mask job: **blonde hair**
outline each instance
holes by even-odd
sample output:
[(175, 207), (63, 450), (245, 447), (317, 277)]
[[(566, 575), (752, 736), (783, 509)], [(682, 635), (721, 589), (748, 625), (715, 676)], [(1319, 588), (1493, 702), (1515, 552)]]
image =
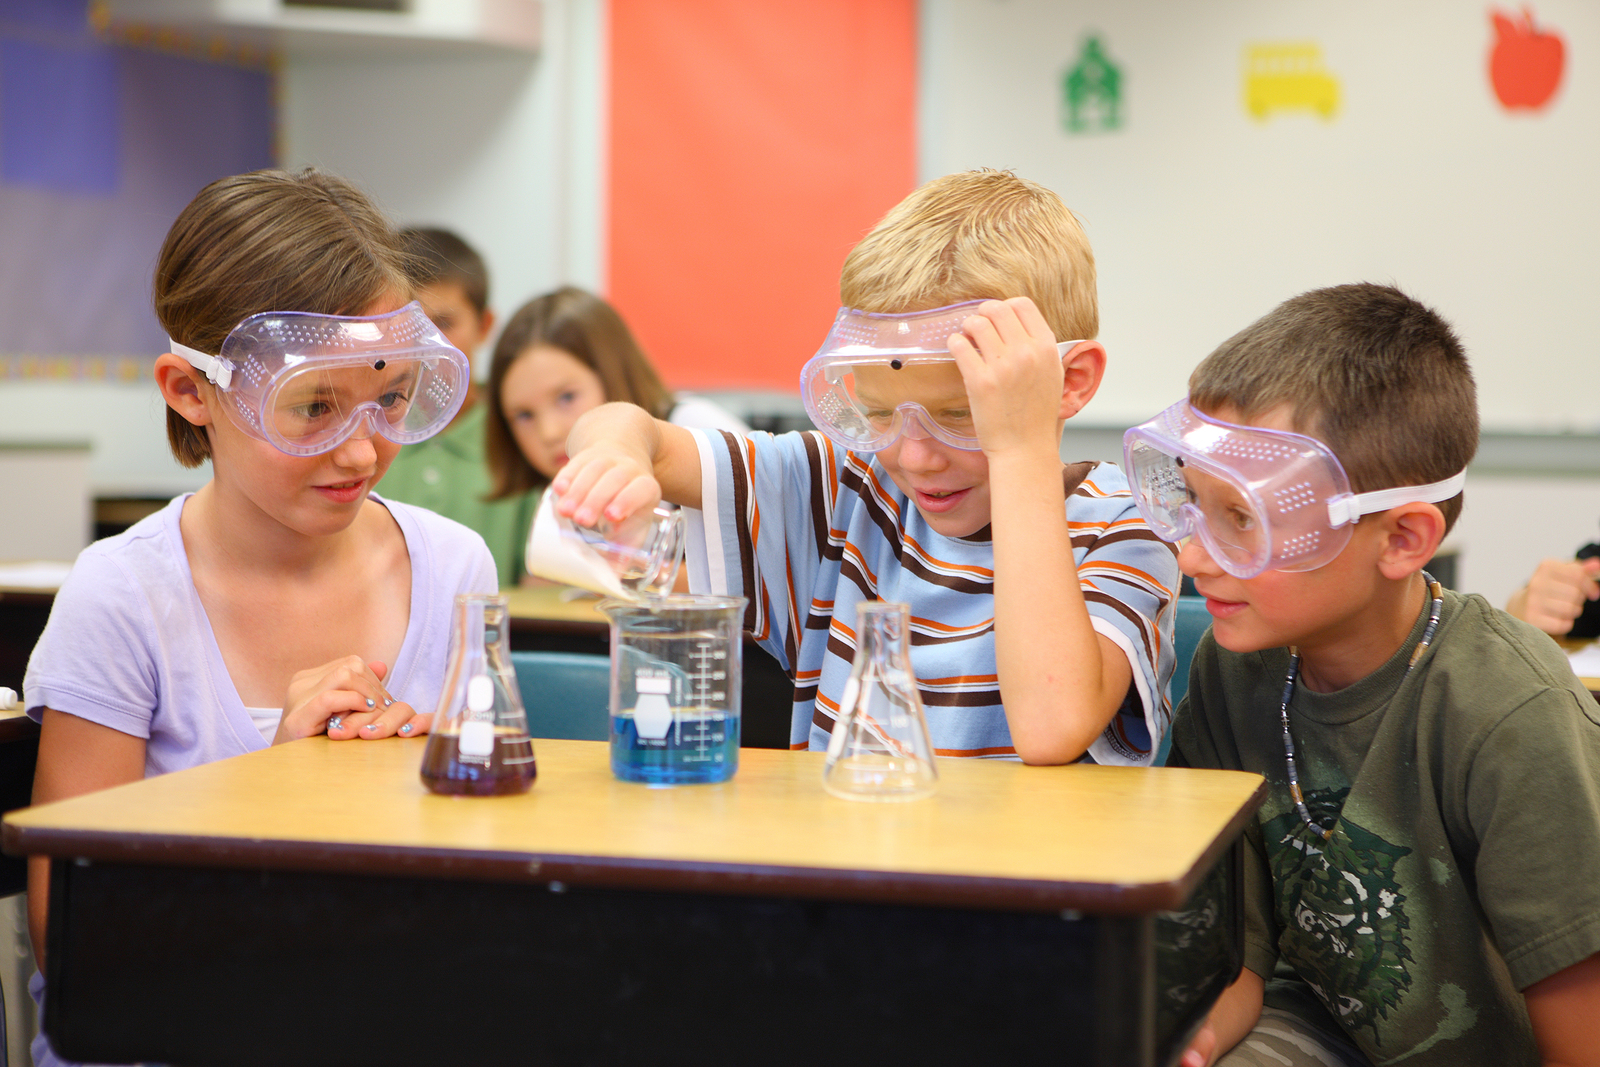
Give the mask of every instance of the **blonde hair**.
[[(271, 311), (296, 311), (343, 315), (360, 314), (387, 294), (409, 299), (408, 259), (397, 234), (376, 206), (361, 192), (341, 178), (308, 168), (296, 174), (265, 170), (220, 179), (204, 187), (176, 218), (161, 248), (153, 279), (153, 300), (156, 316), (172, 341), (214, 355), (235, 326), (250, 315)], [(166, 414), (169, 443), (177, 461), (187, 467), (197, 467), (212, 455), (207, 434), (169, 407)]]
[(585, 290), (569, 285), (528, 301), (510, 318), (496, 343), (489, 373), (486, 430), (486, 457), (494, 485), (487, 499), (498, 500), (546, 485), (550, 481), (529, 463), (517, 444), (500, 402), (505, 380), (513, 365), (532, 347), (543, 344), (566, 352), (594, 371), (601, 382), (606, 400), (633, 403), (661, 420), (670, 415), (676, 401), (646, 357), (620, 314), (605, 300)]
[(894, 207), (850, 252), (841, 271), (840, 292), (843, 306), (877, 313), (924, 310), (975, 299), (1026, 296), (1032, 299), (1059, 340), (1095, 338), (1099, 329), (1094, 254), (1078, 220), (1053, 191), (1006, 171), (983, 169), (944, 176), (926, 183)]
[[(1295, 429), (1321, 441), (1338, 457), (1356, 492), (1444, 481), (1465, 468), (1475, 454), (1480, 432), (1475, 384), (1463, 347), (1444, 318), (1394, 287), (1363, 283), (1312, 290), (1292, 298), (1226, 341), (1198, 365), (1189, 379), (1189, 402), (1210, 413), (1226, 407), (1247, 422), (1286, 404)], [(1462, 494), (1439, 504), (1448, 532), (1462, 511)]]

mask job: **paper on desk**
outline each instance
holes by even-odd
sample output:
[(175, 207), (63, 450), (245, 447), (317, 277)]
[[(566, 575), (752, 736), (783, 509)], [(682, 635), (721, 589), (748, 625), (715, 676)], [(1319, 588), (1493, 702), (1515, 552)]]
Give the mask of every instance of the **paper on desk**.
[(0, 587), (23, 588), (56, 589), (64, 583), (73, 564), (65, 561), (29, 561), (0, 565)]
[(1569, 654), (1569, 660), (1574, 674), (1582, 678), (1593, 678), (1600, 677), (1600, 642), (1592, 642)]
[(575, 586), (598, 594), (630, 600), (638, 598), (622, 586), (615, 573), (602, 557), (583, 543), (571, 520), (557, 514), (554, 508), (555, 493), (547, 490), (544, 494), (534, 520), (525, 554), (527, 568), (530, 574)]

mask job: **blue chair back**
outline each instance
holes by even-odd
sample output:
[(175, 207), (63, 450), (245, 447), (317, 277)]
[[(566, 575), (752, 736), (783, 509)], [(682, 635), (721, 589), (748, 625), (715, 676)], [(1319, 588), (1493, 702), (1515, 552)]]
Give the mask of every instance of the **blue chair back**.
[(512, 651), (511, 657), (527, 717), (530, 737), (605, 741), (609, 735), (609, 658), (601, 655), (542, 651)]
[[(1175, 710), (1187, 691), (1190, 665), (1199, 641), (1211, 624), (1211, 617), (1205, 606), (1204, 598), (1196, 596), (1179, 596), (1175, 601), (1174, 632), (1175, 667), (1170, 686), (1172, 705)], [(1170, 731), (1162, 740), (1154, 761), (1155, 765), (1164, 765), (1170, 748), (1171, 738)]]

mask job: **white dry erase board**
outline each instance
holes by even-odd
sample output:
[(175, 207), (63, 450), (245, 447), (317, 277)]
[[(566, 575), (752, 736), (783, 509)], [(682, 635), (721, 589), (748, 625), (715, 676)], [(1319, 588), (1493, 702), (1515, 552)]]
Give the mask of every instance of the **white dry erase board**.
[(924, 0), (921, 176), (978, 166), (1009, 167), (1056, 190), (1084, 221), (1099, 261), (1102, 334), (1111, 356), (1107, 379), (1085, 418), (1122, 426), (1148, 417), (1182, 394), (1189, 369), (1219, 342), (1297, 291), (1350, 281), (1394, 282), (1439, 310), (1458, 327), (1473, 359), (1487, 428), (1600, 431), (1600, 393), (1592, 387), (1600, 342), (1590, 311), (1600, 295), (1600, 7), (1589, 0), (1536, 0), (1531, 33), (1518, 6), (1503, 5), (1511, 25), (1503, 33), (1491, 16), (1501, 5), (1453, 0), (1077, 0)]

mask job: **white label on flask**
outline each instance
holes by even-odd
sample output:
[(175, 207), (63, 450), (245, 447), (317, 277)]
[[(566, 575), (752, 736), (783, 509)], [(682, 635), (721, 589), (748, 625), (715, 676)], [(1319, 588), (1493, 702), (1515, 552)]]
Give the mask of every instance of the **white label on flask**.
[(495, 729), (492, 722), (482, 721), (465, 721), (460, 726), (458, 749), (461, 756), (472, 758), (488, 757), (493, 753), (495, 738)]
[(472, 677), (469, 681), (467, 689), (467, 707), (470, 712), (479, 713), (490, 711), (494, 703), (494, 687), (492, 679), (487, 674), (479, 674)]

